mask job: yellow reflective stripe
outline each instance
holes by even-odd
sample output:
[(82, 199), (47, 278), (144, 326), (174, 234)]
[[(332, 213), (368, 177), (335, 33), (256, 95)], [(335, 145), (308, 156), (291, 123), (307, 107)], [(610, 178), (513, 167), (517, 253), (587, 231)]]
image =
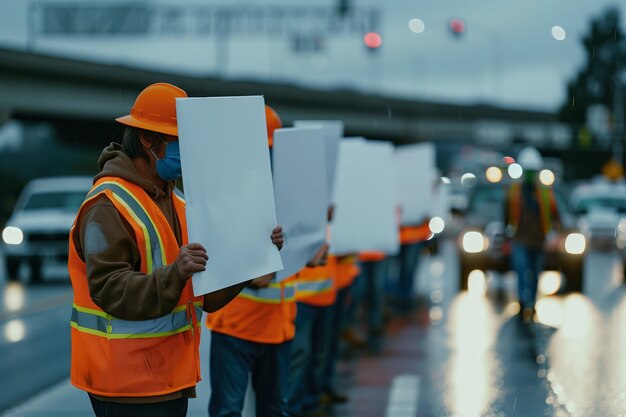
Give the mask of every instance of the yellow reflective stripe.
[[(71, 326), (80, 331), (110, 339), (123, 338), (139, 338), (160, 337), (180, 333), (193, 327), (187, 305), (177, 306), (170, 314), (154, 319), (132, 321), (117, 319), (110, 315), (97, 310), (77, 306), (73, 303)], [(200, 300), (187, 304), (194, 307), (196, 318), (196, 327), (201, 325), (202, 308)]]
[(303, 292), (318, 291), (324, 291), (332, 288), (332, 280), (329, 278), (326, 278), (312, 281), (308, 280), (305, 282), (297, 282), (296, 291), (299, 293)]
[(239, 296), (251, 300), (263, 303), (274, 304), (279, 304), (282, 300), (282, 285), (279, 283), (270, 283), (267, 287), (261, 288), (245, 288), (240, 292)]
[(280, 304), (282, 300), (270, 299), (264, 298), (252, 295), (248, 293), (244, 293), (243, 291), (237, 296), (239, 297), (253, 301), (262, 303), (271, 304)]
[(110, 319), (114, 317), (102, 311), (93, 309), (86, 308), (73, 303), (73, 308), (74, 308), (80, 312), (95, 315), (108, 319)]
[(543, 223), (544, 233), (548, 233), (552, 229), (551, 212), (551, 207), (548, 189), (542, 187), (538, 189), (539, 193), (539, 199)]
[(155, 333), (147, 334), (114, 334), (106, 333), (92, 329), (79, 326), (74, 323), (70, 323), (71, 327), (72, 327), (81, 332), (93, 335), (102, 337), (108, 339), (118, 339), (141, 338), (149, 338), (164, 337), (173, 335), (181, 333), (185, 331), (190, 330), (191, 326), (187, 325), (174, 331), (168, 332)]
[(146, 253), (147, 261), (146, 259), (147, 269), (147, 274), (151, 274), (154, 268), (153, 265), (153, 261), (151, 244), (151, 240), (146, 226), (138, 217), (125, 201), (114, 193), (112, 193), (113, 197), (126, 208), (135, 222), (139, 225), (142, 230), (144, 235), (144, 239), (146, 247)]
[(141, 338), (149, 338), (164, 337), (173, 335), (178, 334), (191, 329), (191, 326), (188, 324), (183, 327), (177, 329), (173, 331), (156, 333), (152, 333), (142, 334), (144, 333), (136, 334), (109, 334), (108, 337), (110, 339), (118, 339)]
[(126, 187), (119, 183), (107, 181), (103, 183), (111, 183), (116, 185), (126, 191), (131, 198), (143, 209), (147, 217), (147, 218), (156, 234), (158, 241), (159, 247), (161, 254), (161, 258), (164, 266), (167, 264), (167, 258), (166, 260), (165, 250), (161, 236), (159, 230), (152, 219), (148, 214), (148, 212), (140, 201), (136, 198), (134, 194), (127, 189)]
[[(88, 195), (88, 199), (92, 194), (96, 194), (109, 189), (114, 199), (124, 206), (134, 220), (139, 226), (144, 236), (147, 254), (147, 273), (151, 273), (155, 268), (167, 264), (162, 238), (152, 219), (145, 208), (136, 197), (136, 196), (120, 183), (113, 181), (104, 181), (93, 188)], [(156, 249), (157, 252), (152, 251)]]
[(152, 244), (150, 240), (150, 235), (148, 234), (148, 230), (143, 222), (137, 216), (131, 209), (126, 202), (114, 193), (113, 194), (113, 198), (114, 198), (127, 209), (133, 219), (139, 226), (143, 232), (144, 238), (143, 240), (146, 244), (146, 264), (148, 269), (145, 274), (151, 274), (154, 269), (153, 261), (152, 256)]

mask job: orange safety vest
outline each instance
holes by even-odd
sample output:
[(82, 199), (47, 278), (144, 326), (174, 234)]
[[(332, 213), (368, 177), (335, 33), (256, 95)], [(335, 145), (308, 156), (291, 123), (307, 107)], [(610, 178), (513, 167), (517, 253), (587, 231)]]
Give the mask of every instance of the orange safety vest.
[(415, 226), (400, 226), (400, 244), (409, 244), (421, 242), (426, 240), (430, 237), (432, 233), (429, 227), (429, 220), (425, 220), (422, 224)]
[[(77, 255), (73, 236), (84, 206), (98, 196), (103, 194), (110, 200), (124, 219), (132, 226), (141, 258), (140, 273), (150, 274), (156, 269), (174, 262), (179, 252), (179, 246), (173, 231), (159, 208), (141, 187), (119, 178), (107, 177), (98, 180), (85, 199), (70, 233), (69, 272), (74, 294), (71, 322), (71, 381), (74, 386), (97, 395), (116, 397), (140, 397), (164, 395), (195, 386), (200, 379), (199, 351), (202, 297), (194, 297), (191, 278), (187, 281), (177, 305), (169, 314), (155, 319), (132, 321), (118, 319), (105, 312), (94, 303), (90, 296), (85, 262)], [(172, 193), (172, 200), (181, 227), (183, 244), (187, 244), (187, 238), (184, 200)]]
[(356, 277), (360, 274), (360, 269), (357, 263), (357, 256), (353, 255), (347, 255), (349, 256), (336, 257), (335, 266), (335, 278), (336, 286), (338, 290), (345, 288), (351, 285)]
[[(552, 190), (546, 187), (536, 186), (537, 198), (539, 204), (540, 216), (543, 230), (546, 235), (553, 227), (552, 220), (552, 216), (557, 210), (556, 201)], [(521, 207), (521, 183), (514, 183), (509, 189), (509, 203), (508, 207), (509, 215), (509, 225), (513, 227), (516, 231), (519, 224)]]
[(366, 262), (375, 261), (379, 261), (384, 260), (387, 256), (384, 252), (380, 251), (367, 251), (359, 253), (358, 257), (360, 261)]
[(268, 287), (257, 289), (247, 287), (226, 306), (216, 312), (207, 315), (206, 326), (213, 331), (256, 343), (279, 344), (293, 339), (295, 335), (295, 284), (293, 276), (279, 283), (271, 283)]
[(334, 263), (334, 257), (329, 256), (326, 265), (314, 267), (306, 267), (297, 273), (296, 286), (296, 301), (313, 306), (323, 307), (332, 305), (336, 299), (336, 289), (334, 275), (335, 270)]

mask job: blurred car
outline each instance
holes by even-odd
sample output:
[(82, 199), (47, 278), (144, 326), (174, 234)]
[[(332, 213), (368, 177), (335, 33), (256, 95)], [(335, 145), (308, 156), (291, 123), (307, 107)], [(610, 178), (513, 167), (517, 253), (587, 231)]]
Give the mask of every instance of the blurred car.
[(23, 189), (17, 201), (13, 211), (2, 233), (3, 252), (5, 257), (6, 272), (9, 280), (18, 280), (20, 266), (25, 263), (29, 266), (31, 282), (37, 282), (42, 280), (42, 266), (44, 262), (61, 263), (66, 264), (69, 250), (69, 232), (79, 208), (92, 185), (92, 177), (51, 177), (32, 180)]
[(591, 248), (607, 250), (614, 249), (619, 244), (618, 228), (621, 219), (626, 217), (626, 185), (622, 183), (613, 183), (602, 181), (580, 185), (573, 190), (570, 199), (570, 206), (573, 212), (578, 217), (577, 223), (580, 230), (585, 236)]
[[(477, 184), (473, 189), (465, 216), (465, 224), (459, 235), (458, 243), (460, 266), (460, 289), (467, 289), (469, 276), (472, 271), (477, 269), (482, 271), (491, 270), (502, 272), (510, 270), (510, 256), (511, 246), (510, 242), (506, 237), (504, 221), (504, 205), (506, 193), (508, 186), (505, 182)], [(555, 191), (559, 213), (564, 230), (559, 247), (545, 253), (545, 270), (558, 270), (565, 276), (567, 283), (567, 288), (572, 291), (581, 291), (584, 254), (586, 246), (584, 236), (574, 228), (574, 221), (563, 200)]]

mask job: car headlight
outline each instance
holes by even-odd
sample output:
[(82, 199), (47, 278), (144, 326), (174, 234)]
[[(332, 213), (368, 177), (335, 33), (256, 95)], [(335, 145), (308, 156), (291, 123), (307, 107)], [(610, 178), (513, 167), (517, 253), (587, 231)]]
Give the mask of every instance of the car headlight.
[(2, 234), (2, 238), (5, 243), (11, 245), (18, 245), (22, 243), (24, 238), (22, 230), (19, 227), (8, 226), (4, 228)]
[(621, 219), (616, 229), (616, 243), (618, 248), (623, 250), (626, 246), (626, 219)]
[(432, 233), (437, 234), (443, 232), (443, 231), (445, 227), (445, 222), (441, 217), (437, 216), (432, 218), (429, 222), (429, 228)]
[(465, 252), (470, 253), (479, 253), (486, 249), (488, 245), (487, 240), (482, 233), (475, 231), (469, 231), (464, 234), (462, 238), (462, 247)]
[(579, 255), (585, 252), (586, 248), (586, 243), (584, 235), (580, 233), (571, 233), (566, 236), (565, 242), (565, 249), (568, 254)]

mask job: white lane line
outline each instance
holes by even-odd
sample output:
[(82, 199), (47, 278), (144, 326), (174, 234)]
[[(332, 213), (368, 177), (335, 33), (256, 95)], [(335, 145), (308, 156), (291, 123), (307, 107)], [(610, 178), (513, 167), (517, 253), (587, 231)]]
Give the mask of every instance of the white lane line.
[(417, 375), (405, 373), (398, 375), (393, 379), (391, 387), (385, 417), (414, 417), (417, 415), (419, 395), (420, 379)]

